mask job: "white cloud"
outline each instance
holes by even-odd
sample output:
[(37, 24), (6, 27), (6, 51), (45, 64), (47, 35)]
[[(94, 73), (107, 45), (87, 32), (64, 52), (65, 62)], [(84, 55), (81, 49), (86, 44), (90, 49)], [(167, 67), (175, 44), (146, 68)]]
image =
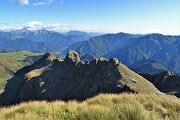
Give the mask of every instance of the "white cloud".
[(20, 24), (16, 24), (1, 22), (0, 25), (0, 31), (1, 31), (19, 30), (25, 28), (32, 31), (44, 29), (51, 31), (62, 32), (66, 32), (72, 30), (76, 30), (88, 32), (103, 32), (107, 33), (111, 32), (112, 33), (121, 32), (125, 32), (137, 34), (143, 34), (152, 33), (152, 30), (155, 33), (170, 34), (179, 35), (179, 33), (180, 29), (178, 28), (168, 27), (168, 29), (166, 28), (162, 29), (158, 28), (154, 29), (155, 28), (145, 28), (147, 29), (139, 28), (140, 29), (136, 28), (136, 29), (123, 27), (121, 28), (113, 28), (101, 27), (83, 26), (71, 26), (67, 24), (56, 23), (50, 24), (46, 24), (41, 21), (31, 21), (26, 24), (27, 25)]
[(29, 0), (18, 0), (18, 3), (21, 5), (29, 5)]
[(19, 24), (15, 26), (10, 26), (3, 23), (0, 23), (1, 24), (0, 26), (0, 30), (3, 31), (18, 30), (25, 28), (26, 28), (33, 31), (36, 30), (46, 29), (47, 30), (60, 32), (61, 31), (68, 31), (72, 29), (74, 27), (67, 25), (69, 24), (62, 24), (58, 23), (50, 24), (43, 24), (43, 22), (39, 21), (31, 21), (29, 22), (25, 25), (24, 26), (20, 24), (19, 26)]
[(34, 6), (39, 6), (48, 5), (44, 2), (36, 2), (38, 3), (33, 3)]
[(42, 26), (42, 22), (40, 21), (30, 21), (32, 22), (28, 22), (27, 27), (31, 28), (38, 27)]
[[(16, 0), (18, 4), (23, 5), (21, 6), (27, 5), (40, 6), (46, 6), (51, 4), (57, 0), (42, 0), (34, 1), (33, 0), (30, 4), (30, 0)], [(60, 5), (63, 5), (64, 4), (64, 0), (59, 0), (57, 1), (60, 1)]]
[(71, 27), (73, 26), (70, 26), (66, 24), (55, 23), (53, 24), (44, 24), (40, 21), (30, 21), (32, 22), (28, 22), (27, 25), (26, 25), (23, 27), (33, 31), (36, 30), (44, 29), (52, 31), (56, 31), (60, 32), (61, 31), (67, 31), (73, 28)]
[(50, 4), (54, 1), (52, 0), (49, 0), (45, 1), (37, 2), (33, 3), (33, 6), (45, 6)]
[(68, 25), (69, 24), (64, 24), (57, 23), (53, 24), (49, 24), (44, 26), (45, 28), (45, 29), (53, 31), (60, 31), (58, 32), (63, 31), (67, 31), (71, 29), (73, 27)]
[(103, 32), (108, 30), (109, 31), (113, 30), (109, 28), (110, 29), (104, 28), (99, 28), (87, 27), (71, 26), (67, 24), (56, 23), (52, 24), (44, 24), (43, 22), (39, 21), (32, 21), (28, 22), (26, 25), (22, 26), (24, 25), (8, 26), (6, 25), (0, 26), (0, 30), (5, 31), (15, 30), (19, 30), (25, 28), (32, 31), (44, 29), (51, 31), (62, 32), (66, 32), (72, 30), (77, 30), (89, 32), (99, 32), (99, 31)]

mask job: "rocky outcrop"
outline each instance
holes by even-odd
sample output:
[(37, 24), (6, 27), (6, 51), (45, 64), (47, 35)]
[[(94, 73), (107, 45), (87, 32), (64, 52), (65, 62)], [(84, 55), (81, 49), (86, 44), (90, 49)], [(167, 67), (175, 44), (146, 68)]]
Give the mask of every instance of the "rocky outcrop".
[(141, 75), (145, 78), (151, 82), (162, 92), (175, 95), (175, 96), (180, 97), (180, 76), (176, 75), (171, 72), (167, 71), (165, 71), (159, 74), (153, 74), (155, 75), (149, 74), (139, 74)]
[(100, 93), (120, 93), (124, 92), (141, 93), (153, 93), (157, 94), (161, 93), (153, 86), (154, 85), (139, 75), (130, 70), (116, 59), (115, 58), (107, 60), (102, 58), (96, 59), (90, 62), (84, 62), (80, 61), (79, 55), (74, 51), (69, 51), (64, 60), (59, 58), (56, 58), (54, 54), (50, 53), (45, 54), (45, 55), (33, 64), (25, 67), (18, 71), (7, 83), (3, 93), (0, 96), (0, 105), (10, 105), (19, 103), (24, 101), (37, 100), (69, 100), (74, 99), (79, 100), (83, 100), (96, 95)]

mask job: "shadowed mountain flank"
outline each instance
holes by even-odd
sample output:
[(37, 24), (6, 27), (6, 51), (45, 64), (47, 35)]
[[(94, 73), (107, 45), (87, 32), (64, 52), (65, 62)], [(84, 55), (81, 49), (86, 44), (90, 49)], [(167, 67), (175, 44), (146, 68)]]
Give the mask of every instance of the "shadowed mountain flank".
[(10, 105), (19, 103), (24, 101), (39, 100), (70, 100), (74, 99), (79, 100), (84, 100), (90, 97), (92, 97), (100, 93), (120, 93), (124, 92), (139, 93), (153, 93), (157, 94), (161, 93), (154, 87), (154, 85), (139, 75), (132, 71), (122, 64), (115, 58), (107, 60), (102, 58), (92, 60), (91, 62), (81, 62), (78, 53), (74, 51), (69, 51), (64, 60), (56, 57), (53, 53), (48, 53), (31, 65), (23, 68), (18, 71), (11, 79), (7, 81), (4, 91), (0, 96), (0, 105)]
[(145, 78), (151, 82), (162, 92), (174, 95), (178, 97), (180, 97), (180, 76), (178, 75), (172, 74), (174, 73), (167, 71), (163, 71), (165, 72), (162, 72), (158, 74), (139, 74), (141, 75)]

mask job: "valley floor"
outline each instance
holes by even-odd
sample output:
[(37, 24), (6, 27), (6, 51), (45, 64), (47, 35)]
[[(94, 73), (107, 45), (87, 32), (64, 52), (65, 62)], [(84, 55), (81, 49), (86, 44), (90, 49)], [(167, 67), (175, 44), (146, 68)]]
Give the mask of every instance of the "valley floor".
[(133, 120), (179, 120), (180, 116), (180, 99), (172, 96), (166, 96), (164, 95), (160, 96), (156, 95), (134, 94), (129, 94), (123, 93), (125, 94), (114, 95), (116, 94), (101, 94), (95, 97), (82, 102), (73, 101), (65, 102), (60, 101), (50, 102), (43, 101), (39, 102), (35, 102), (23, 103), (19, 105), (4, 108), (0, 108), (0, 120), (67, 120), (71, 119), (76, 120)]

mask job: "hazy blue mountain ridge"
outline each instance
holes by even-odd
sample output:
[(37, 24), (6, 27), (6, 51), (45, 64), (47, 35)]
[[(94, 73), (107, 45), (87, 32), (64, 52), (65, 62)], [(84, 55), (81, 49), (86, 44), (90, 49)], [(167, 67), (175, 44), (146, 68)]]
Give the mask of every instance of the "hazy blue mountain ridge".
[[(0, 46), (5, 47), (10, 49), (14, 49), (16, 51), (22, 50), (26, 50), (34, 52), (38, 52), (42, 53), (49, 52), (60, 52), (71, 45), (75, 43), (75, 42), (84, 41), (90, 38), (92, 33), (87, 33), (84, 35), (65, 35), (57, 32), (45, 30), (45, 29), (33, 31), (31, 31), (26, 28), (25, 28), (21, 30), (15, 30), (7, 32), (0, 32)], [(86, 39), (87, 35), (89, 35), (88, 38), (87, 37)], [(80, 34), (80, 31), (79, 32)]]
[(136, 62), (140, 60), (147, 59), (156, 59), (158, 60), (167, 66), (175, 70), (176, 71), (180, 71), (180, 41), (180, 37), (178, 36), (174, 36), (158, 34), (139, 35), (135, 35), (123, 33), (119, 33), (117, 34), (108, 34), (95, 37), (83, 42), (76, 42), (76, 43), (72, 45), (64, 51), (64, 55), (69, 50), (75, 50), (79, 52), (81, 54), (87, 54), (98, 57), (113, 58), (117, 58), (124, 64), (128, 66), (129, 66)]

